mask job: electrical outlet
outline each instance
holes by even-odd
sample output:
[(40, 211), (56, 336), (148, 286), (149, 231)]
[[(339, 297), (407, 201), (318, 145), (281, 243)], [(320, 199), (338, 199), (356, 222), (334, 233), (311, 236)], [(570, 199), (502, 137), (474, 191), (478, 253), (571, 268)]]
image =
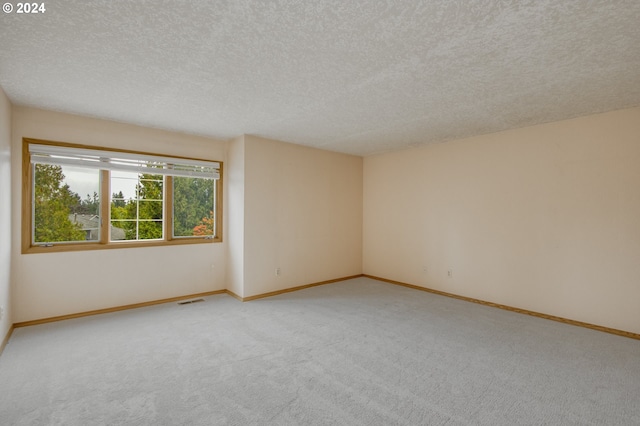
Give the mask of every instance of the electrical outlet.
[(0, 321), (4, 316), (4, 306), (0, 306)]
[(276, 276), (280, 276), (281, 274), (281, 269), (282, 268), (278, 267), (275, 270), (275, 274)]
[(453, 271), (452, 269), (448, 269), (447, 274), (448, 278), (452, 278), (453, 276)]

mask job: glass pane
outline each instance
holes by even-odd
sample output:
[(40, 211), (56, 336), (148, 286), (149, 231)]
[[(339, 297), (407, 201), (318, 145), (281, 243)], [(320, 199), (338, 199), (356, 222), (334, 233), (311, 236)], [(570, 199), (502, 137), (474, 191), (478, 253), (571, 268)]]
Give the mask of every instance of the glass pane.
[(111, 228), (111, 241), (163, 239), (163, 175), (137, 174), (139, 173), (112, 171), (111, 176), (111, 204), (110, 208)]
[(139, 221), (139, 235), (138, 239), (142, 240), (155, 239), (163, 239), (163, 230), (162, 221)]
[(215, 179), (207, 179), (184, 177), (173, 177), (173, 184), (174, 209), (173, 214), (173, 229), (174, 237), (205, 236), (211, 236), (215, 235)]
[(158, 219), (161, 220), (163, 211), (163, 205), (162, 201), (139, 200), (139, 216), (140, 220)]
[(155, 175), (141, 174), (138, 187), (139, 197), (142, 200), (163, 200), (163, 175)]
[(34, 167), (33, 209), (33, 243), (95, 241), (99, 240), (100, 220), (100, 202), (99, 198), (100, 186), (100, 175), (98, 170), (87, 169), (79, 167), (37, 164)]
[(110, 233), (110, 241), (133, 240), (137, 240), (137, 220), (136, 222), (138, 207), (137, 194), (138, 174), (125, 172), (112, 171), (110, 182), (112, 195), (110, 209), (111, 226)]

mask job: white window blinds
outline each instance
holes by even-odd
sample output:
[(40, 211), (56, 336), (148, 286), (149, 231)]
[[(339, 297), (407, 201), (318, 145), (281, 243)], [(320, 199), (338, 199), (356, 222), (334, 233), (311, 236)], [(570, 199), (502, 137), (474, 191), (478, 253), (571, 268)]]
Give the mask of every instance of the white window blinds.
[(182, 159), (168, 157), (120, 152), (36, 144), (29, 144), (31, 162), (35, 164), (69, 165), (106, 170), (119, 171), (187, 177), (218, 179), (219, 175), (220, 164), (216, 162)]

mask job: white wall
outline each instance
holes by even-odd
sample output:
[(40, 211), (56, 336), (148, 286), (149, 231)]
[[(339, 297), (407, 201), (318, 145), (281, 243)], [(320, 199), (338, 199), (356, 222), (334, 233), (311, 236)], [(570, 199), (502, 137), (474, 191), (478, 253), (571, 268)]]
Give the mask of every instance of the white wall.
[[(362, 274), (362, 158), (354, 156), (325, 151), (251, 136), (244, 136), (245, 159), (244, 216), (244, 297), (306, 284), (355, 275)], [(280, 268), (282, 274), (276, 277), (275, 268)]]
[(10, 267), (11, 247), (11, 136), (11, 105), (3, 90), (0, 87), (0, 306), (4, 311), (0, 324), (0, 342), (1, 344), (13, 323), (11, 303), (11, 271)]
[(23, 137), (44, 139), (99, 146), (137, 150), (169, 155), (178, 155), (222, 161), (226, 160), (227, 142), (65, 114), (23, 107), (14, 107), (12, 114), (12, 211), (13, 215), (12, 272), (14, 311), (13, 321), (18, 322), (191, 294), (224, 289), (227, 263), (226, 243), (188, 245), (23, 255), (20, 248), (21, 211), (21, 145)]
[[(640, 334), (640, 138), (640, 108), (635, 108), (465, 139), (366, 158), (364, 164), (364, 273), (470, 297), (623, 330)], [(453, 269), (453, 278), (447, 278), (447, 269)]]

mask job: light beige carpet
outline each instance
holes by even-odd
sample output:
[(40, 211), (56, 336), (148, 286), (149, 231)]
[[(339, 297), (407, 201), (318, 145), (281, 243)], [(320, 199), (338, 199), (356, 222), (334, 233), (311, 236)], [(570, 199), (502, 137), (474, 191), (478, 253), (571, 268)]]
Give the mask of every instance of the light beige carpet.
[(0, 359), (0, 424), (5, 425), (488, 425), (640, 425), (640, 341), (473, 304), (361, 278), (254, 301), (242, 303), (226, 295), (208, 297), (204, 302), (181, 306), (176, 303), (17, 329)]

